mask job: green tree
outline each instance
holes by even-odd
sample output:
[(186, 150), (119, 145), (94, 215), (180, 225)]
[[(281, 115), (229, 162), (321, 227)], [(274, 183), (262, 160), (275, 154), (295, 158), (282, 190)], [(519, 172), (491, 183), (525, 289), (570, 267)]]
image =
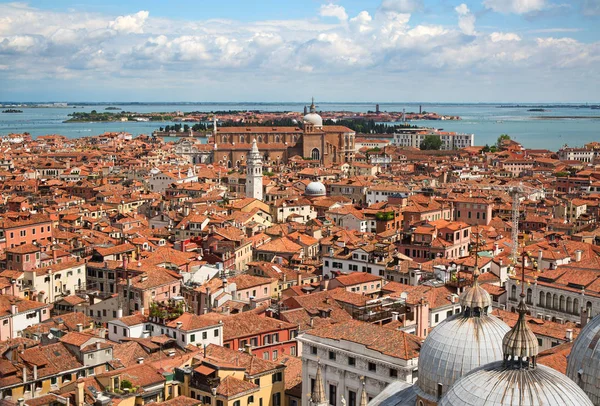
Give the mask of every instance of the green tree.
[(442, 145), (442, 141), (440, 137), (432, 134), (430, 134), (425, 137), (420, 145), (420, 149), (423, 150), (440, 150), (440, 149)]
[(502, 134), (498, 137), (497, 142), (497, 147), (500, 148), (504, 140), (509, 140), (512, 138), (507, 134)]
[(490, 147), (487, 143), (482, 149), (482, 151), (481, 149), (482, 153), (486, 153), (490, 152)]

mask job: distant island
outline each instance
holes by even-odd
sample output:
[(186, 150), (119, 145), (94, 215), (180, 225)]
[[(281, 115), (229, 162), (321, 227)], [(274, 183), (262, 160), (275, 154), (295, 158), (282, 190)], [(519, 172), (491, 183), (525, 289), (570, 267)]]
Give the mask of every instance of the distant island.
[(110, 107), (106, 107), (105, 110), (122, 110), (121, 108), (112, 106), (108, 106)]
[(543, 112), (548, 111), (548, 110), (541, 108), (533, 108), (526, 110), (529, 112)]
[(3, 110), (2, 113), (23, 113), (23, 111), (22, 110), (14, 109), (6, 109), (8, 110)]

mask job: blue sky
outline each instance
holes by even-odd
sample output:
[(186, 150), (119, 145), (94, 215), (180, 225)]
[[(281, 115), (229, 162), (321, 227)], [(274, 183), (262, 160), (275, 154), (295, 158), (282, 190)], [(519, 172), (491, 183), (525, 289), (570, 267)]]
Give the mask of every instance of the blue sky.
[(0, 2), (0, 100), (28, 101), (47, 100), (90, 101), (299, 101), (314, 94), (321, 100), (352, 101), (374, 100), (385, 101), (496, 102), (513, 101), (599, 102), (600, 86), (600, 0), (489, 0), (473, 1), (393, 0), (285, 1), (281, 0), (161, 1), (67, 1), (36, 0), (23, 3)]

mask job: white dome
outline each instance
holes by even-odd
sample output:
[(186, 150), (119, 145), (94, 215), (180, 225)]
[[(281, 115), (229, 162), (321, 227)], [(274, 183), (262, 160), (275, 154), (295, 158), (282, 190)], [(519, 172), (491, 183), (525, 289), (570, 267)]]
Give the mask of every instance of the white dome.
[(326, 189), (324, 185), (320, 182), (312, 182), (307, 185), (307, 186), (305, 190), (305, 195), (314, 197), (317, 196), (325, 196), (326, 194)]
[(599, 381), (600, 373), (600, 314), (590, 321), (581, 331), (574, 343), (568, 359), (567, 376), (580, 386), (594, 404), (600, 404), (600, 385)]
[(304, 116), (304, 122), (313, 124), (316, 127), (320, 128), (323, 126), (323, 122), (322, 118), (319, 114), (310, 112)]
[(503, 356), (502, 345), (503, 336), (509, 331), (509, 326), (499, 319), (484, 312), (480, 317), (470, 317), (466, 308), (462, 313), (452, 316), (433, 328), (421, 347), (418, 364), (418, 379), (415, 389), (419, 397), (433, 401), (437, 401), (437, 389), (438, 383), (442, 384), (442, 393), (446, 392), (456, 380), (463, 376), (473, 369), (494, 361), (502, 360)]
[(474, 370), (455, 382), (440, 402), (439, 406), (510, 406), (514, 405), (525, 406), (594, 406), (583, 391), (575, 383), (559, 372), (543, 365), (538, 365), (534, 369), (528, 368), (519, 369), (508, 366), (504, 366), (502, 361), (498, 361), (483, 366)]

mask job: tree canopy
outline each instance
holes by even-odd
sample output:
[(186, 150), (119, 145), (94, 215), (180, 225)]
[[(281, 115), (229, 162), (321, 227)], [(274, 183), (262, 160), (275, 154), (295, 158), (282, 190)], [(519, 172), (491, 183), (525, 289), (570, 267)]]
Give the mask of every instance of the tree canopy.
[(509, 140), (512, 138), (507, 134), (502, 134), (498, 137), (497, 142), (497, 146), (498, 148), (501, 147), (503, 141), (505, 140)]
[(436, 135), (430, 134), (425, 137), (420, 145), (420, 149), (423, 150), (440, 150), (442, 145), (442, 141), (440, 137)]

